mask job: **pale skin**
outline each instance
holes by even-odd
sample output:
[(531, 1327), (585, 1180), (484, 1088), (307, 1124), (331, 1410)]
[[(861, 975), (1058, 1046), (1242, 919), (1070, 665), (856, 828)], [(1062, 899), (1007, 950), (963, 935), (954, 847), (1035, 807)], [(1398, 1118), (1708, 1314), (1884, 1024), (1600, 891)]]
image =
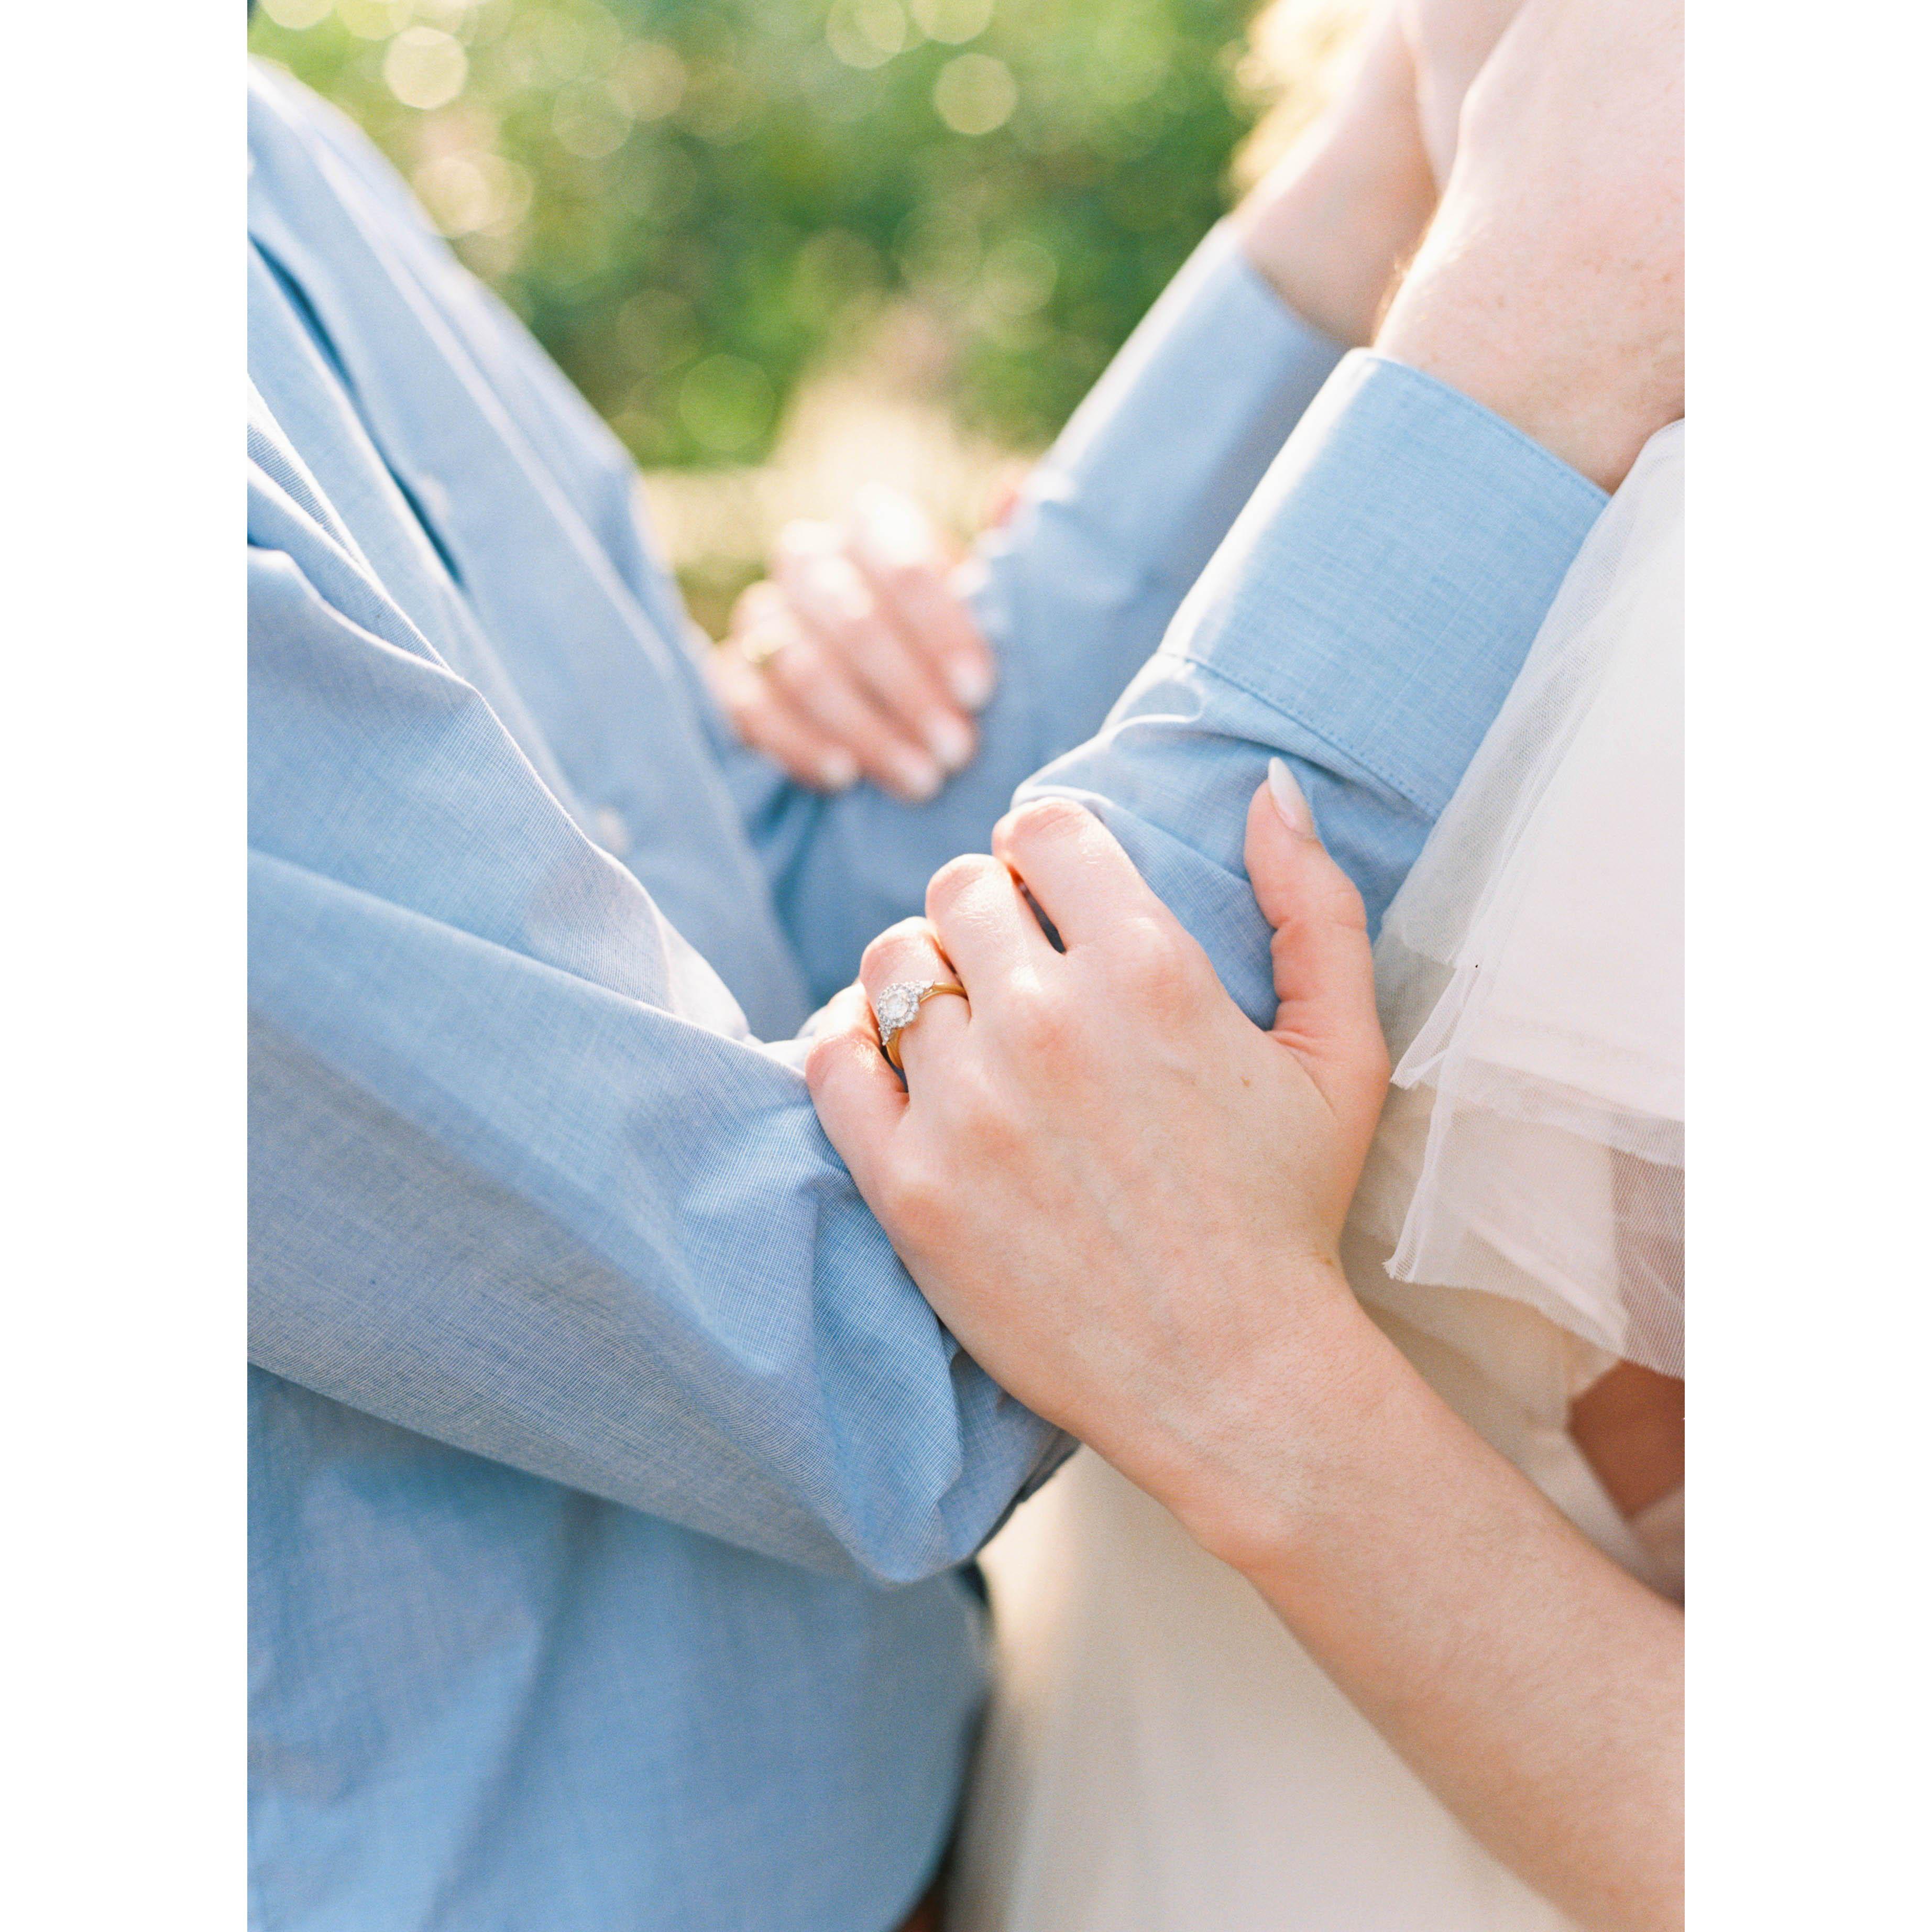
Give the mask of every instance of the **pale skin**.
[[(1264, 788), (1250, 815), (1246, 862), (1274, 940), (1278, 1013), (1270, 1032), (1256, 1030), (1222, 992), (1210, 965), (1096, 820), (1070, 802), (1037, 802), (1001, 822), (992, 858), (956, 860), (934, 880), (925, 921), (894, 928), (868, 950), (862, 988), (950, 972), (970, 997), (933, 998), (902, 1037), (904, 1088), (879, 1055), (866, 989), (838, 996), (808, 1071), (825, 1127), (940, 1317), (1003, 1386), (1082, 1439), (1168, 1508), (1204, 1547), (1244, 1573), (1358, 1707), (1494, 1852), (1587, 1926), (1658, 1928), (1681, 1923), (1682, 1613), (1605, 1558), (1440, 1400), (1352, 1299), (1336, 1257), (1340, 1229), (1387, 1079), (1359, 897), (1299, 820), (1292, 826)], [(1053, 921), (1066, 950), (1049, 944), (1022, 890)]]
[(1634, 0), (1594, 7), (1530, 2), (1508, 27), (1462, 103), (1458, 146), (1440, 210), (1377, 332), (1378, 349), (1436, 376), (1505, 416), (1606, 489), (1620, 482), (1651, 433), (1684, 413), (1682, 22), (1681, 0)]
[[(1258, 1030), (1226, 998), (1208, 962), (1096, 820), (1064, 800), (1033, 803), (1001, 822), (990, 856), (956, 860), (932, 882), (926, 917), (883, 934), (827, 1016), (808, 1072), (825, 1127), (940, 1317), (994, 1378), (1162, 1502), (1205, 1549), (1241, 1570), (1364, 1714), (1492, 1852), (1583, 1924), (1604, 1928), (1672, 1928), (1682, 1923), (1682, 1624), (1681, 1612), (1604, 1557), (1438, 1398), (1352, 1299), (1336, 1259), (1340, 1228), (1387, 1084), (1360, 899), (1323, 849), (1284, 766), (1250, 807), (1246, 864), (1274, 938), (1275, 1024)], [(1530, 0), (1470, 93), (1441, 212), (1377, 334), (1377, 347), (1456, 384), (1611, 488), (1652, 433), (1682, 412), (1681, 19), (1670, 0)], [(1681, 1479), (1681, 1384), (1626, 1367), (1580, 1402), (1572, 1430), (1621, 1508), (1634, 1511)], [(869, 999), (891, 980), (957, 977), (968, 997), (931, 999), (902, 1038), (904, 1085), (880, 1056)], [(1518, 190), (1525, 180), (1550, 184), (1551, 206)]]

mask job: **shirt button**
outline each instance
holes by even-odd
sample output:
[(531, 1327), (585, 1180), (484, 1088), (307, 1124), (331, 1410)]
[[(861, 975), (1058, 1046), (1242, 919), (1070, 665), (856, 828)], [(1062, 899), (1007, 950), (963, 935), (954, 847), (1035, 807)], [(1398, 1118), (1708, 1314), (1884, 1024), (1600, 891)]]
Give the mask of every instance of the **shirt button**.
[(614, 808), (607, 806), (597, 808), (593, 818), (598, 840), (606, 850), (620, 860), (628, 856), (634, 843), (629, 829), (622, 817)]

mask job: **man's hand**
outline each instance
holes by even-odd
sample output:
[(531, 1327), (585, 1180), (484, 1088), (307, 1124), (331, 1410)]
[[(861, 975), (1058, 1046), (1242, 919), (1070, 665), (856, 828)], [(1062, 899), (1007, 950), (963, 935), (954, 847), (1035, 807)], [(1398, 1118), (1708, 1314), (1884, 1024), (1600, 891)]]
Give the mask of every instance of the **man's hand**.
[(1683, 414), (1683, 40), (1681, 0), (1528, 0), (1476, 80), (1461, 111), (1460, 143), (1441, 208), (1376, 337), (1377, 349), (1455, 387), (1504, 416), (1604, 488), (1615, 489), (1652, 434)]
[(860, 494), (850, 524), (795, 523), (780, 535), (770, 578), (752, 586), (738, 602), (727, 640), (711, 659), (713, 687), (739, 734), (806, 785), (835, 792), (866, 777), (896, 797), (914, 803), (930, 797), (973, 757), (977, 741), (973, 718), (992, 693), (996, 663), (952, 583), (954, 566), (935, 530), (915, 505), (896, 493), (876, 487)]

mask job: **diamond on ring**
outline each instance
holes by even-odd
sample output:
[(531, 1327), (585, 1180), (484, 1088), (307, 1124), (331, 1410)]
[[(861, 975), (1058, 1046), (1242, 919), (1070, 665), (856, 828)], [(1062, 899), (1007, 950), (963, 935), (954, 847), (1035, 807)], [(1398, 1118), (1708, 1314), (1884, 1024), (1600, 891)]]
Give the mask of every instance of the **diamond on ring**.
[(883, 1036), (893, 1035), (904, 1029), (916, 1015), (924, 996), (933, 988), (936, 981), (897, 982), (883, 990), (874, 1008)]
[(882, 989), (874, 1003), (881, 1050), (896, 1068), (901, 1064), (896, 1046), (898, 1036), (916, 1018), (923, 1000), (938, 994), (953, 994), (965, 998), (965, 989), (956, 982), (929, 980), (895, 982)]

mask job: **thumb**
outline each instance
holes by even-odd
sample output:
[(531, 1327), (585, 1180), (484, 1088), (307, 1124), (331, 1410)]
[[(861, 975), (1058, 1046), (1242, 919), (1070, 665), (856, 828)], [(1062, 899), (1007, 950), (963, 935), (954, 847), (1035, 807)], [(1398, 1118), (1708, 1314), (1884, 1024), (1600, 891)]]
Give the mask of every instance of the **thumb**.
[(1371, 950), (1361, 895), (1327, 852), (1316, 832), (1312, 812), (1287, 763), (1278, 758), (1270, 760), (1268, 779), (1251, 801), (1244, 849), (1248, 874), (1261, 911), (1274, 930), (1271, 950), (1277, 1010), (1273, 1034), (1300, 1059), (1340, 1120), (1365, 1145), (1379, 1112), (1388, 1076), (1388, 1054), (1376, 1009)]

